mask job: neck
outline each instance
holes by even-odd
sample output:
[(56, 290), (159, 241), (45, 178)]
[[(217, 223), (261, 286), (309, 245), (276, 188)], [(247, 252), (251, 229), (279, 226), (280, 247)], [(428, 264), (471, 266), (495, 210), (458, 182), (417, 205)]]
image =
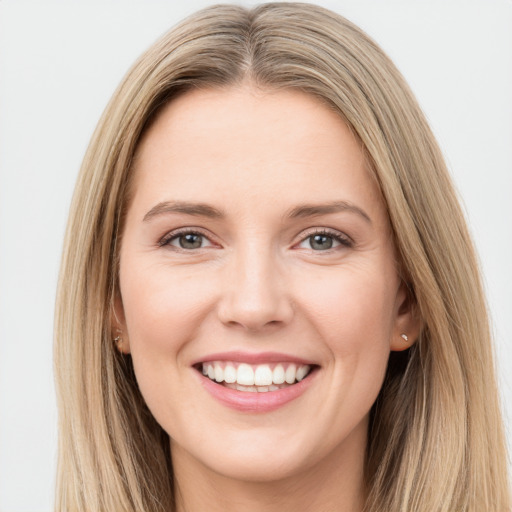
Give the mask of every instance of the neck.
[(364, 504), (364, 452), (366, 444), (366, 432), (355, 431), (343, 443), (314, 465), (294, 474), (272, 481), (251, 481), (239, 480), (224, 476), (206, 467), (180, 447), (172, 443), (172, 454), (175, 478), (176, 512), (197, 512), (205, 510), (212, 512), (274, 512), (286, 510), (313, 510), (317, 512), (362, 512)]

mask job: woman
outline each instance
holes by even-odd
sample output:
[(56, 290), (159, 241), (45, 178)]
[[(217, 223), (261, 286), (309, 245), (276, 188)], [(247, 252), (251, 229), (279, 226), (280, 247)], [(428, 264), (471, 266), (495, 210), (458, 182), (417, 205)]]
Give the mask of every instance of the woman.
[(250, 10), (222, 5), (199, 12), (168, 33), (135, 64), (112, 99), (93, 138), (79, 178), (68, 227), (57, 310), (56, 363), (61, 428), (57, 510), (105, 511), (270, 510), (367, 511), (502, 511), (510, 509), (505, 451), (484, 299), (472, 245), (438, 147), (407, 85), (384, 53), (355, 26), (327, 10), (306, 4), (266, 4)]

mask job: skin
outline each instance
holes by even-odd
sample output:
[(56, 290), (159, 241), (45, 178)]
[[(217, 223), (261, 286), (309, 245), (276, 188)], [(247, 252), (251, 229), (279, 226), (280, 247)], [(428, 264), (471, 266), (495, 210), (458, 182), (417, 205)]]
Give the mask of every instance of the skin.
[[(116, 303), (116, 326), (123, 331), (121, 350), (131, 353), (140, 389), (153, 415), (170, 436), (179, 511), (211, 510), (244, 512), (284, 510), (361, 511), (364, 500), (363, 472), (369, 411), (381, 388), (390, 350), (403, 350), (409, 346), (399, 335), (407, 333), (411, 344), (417, 334), (418, 322), (397, 273), (394, 250), (385, 204), (367, 170), (360, 145), (339, 116), (315, 98), (297, 91), (263, 91), (248, 84), (226, 89), (197, 90), (186, 93), (166, 106), (146, 133), (137, 150), (133, 196), (124, 227), (120, 264), (120, 294)], [(211, 353), (235, 350), (253, 353), (280, 352), (304, 358), (319, 367), (312, 382), (301, 396), (272, 412), (250, 413), (233, 410), (218, 402), (200, 386), (200, 375), (191, 365)], [(154, 206), (171, 201), (202, 202), (224, 212), (222, 219), (171, 211), (154, 213)], [(287, 213), (301, 204), (323, 205), (341, 201), (355, 208), (290, 218)], [(184, 226), (203, 233), (198, 249), (183, 249), (173, 233)], [(342, 239), (326, 251), (311, 245), (311, 234), (322, 230)]]

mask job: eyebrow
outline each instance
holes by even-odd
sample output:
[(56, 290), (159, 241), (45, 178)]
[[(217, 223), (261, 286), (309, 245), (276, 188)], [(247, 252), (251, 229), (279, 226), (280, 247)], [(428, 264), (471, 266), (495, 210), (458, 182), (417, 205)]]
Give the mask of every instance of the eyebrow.
[(361, 208), (347, 201), (336, 201), (325, 204), (306, 204), (295, 207), (288, 211), (285, 215), (285, 217), (292, 218), (297, 218), (312, 217), (335, 213), (348, 211), (356, 214), (364, 218), (367, 222), (372, 223), (370, 216)]
[[(144, 216), (143, 221), (146, 222), (157, 216), (170, 213), (176, 213), (217, 219), (221, 219), (226, 217), (224, 212), (210, 205), (203, 203), (195, 203), (180, 201), (165, 201), (159, 203), (149, 210)], [(360, 216), (371, 224), (371, 220), (368, 214), (363, 210), (357, 206), (347, 201), (335, 201), (325, 204), (307, 204), (299, 205), (289, 210), (285, 213), (284, 218), (290, 218), (288, 219), (312, 217), (347, 211), (354, 213)]]
[(157, 216), (170, 213), (177, 213), (195, 216), (199, 216), (217, 219), (224, 218), (225, 214), (216, 208), (207, 204), (201, 203), (194, 203), (179, 201), (165, 201), (157, 204), (146, 213), (143, 219), (144, 222), (148, 221)]

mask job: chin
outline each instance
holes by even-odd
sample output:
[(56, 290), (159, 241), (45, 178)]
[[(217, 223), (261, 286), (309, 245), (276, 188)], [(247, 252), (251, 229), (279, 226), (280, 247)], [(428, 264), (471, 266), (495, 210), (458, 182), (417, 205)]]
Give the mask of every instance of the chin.
[[(181, 439), (180, 447), (174, 440), (173, 454), (178, 456), (181, 460), (186, 459), (201, 467), (225, 478), (246, 482), (261, 483), (277, 482), (305, 474), (314, 467), (332, 456), (333, 460), (346, 450), (346, 446), (359, 446), (359, 442), (354, 444), (353, 433), (366, 428), (366, 420), (360, 424), (361, 429), (357, 428), (352, 432), (343, 433), (343, 429), (339, 429), (336, 436), (332, 435), (332, 428), (325, 431), (320, 425), (305, 421), (299, 430), (297, 423), (286, 425), (284, 429), (278, 417), (274, 422), (259, 428), (249, 423), (243, 428), (239, 425), (234, 429), (228, 429), (224, 426), (210, 426), (210, 430), (197, 444), (197, 436), (192, 433), (193, 437)], [(360, 437), (363, 442), (367, 435), (365, 430)], [(213, 435), (212, 427), (216, 429), (221, 435)], [(343, 442), (346, 436), (347, 443)]]
[(247, 450), (243, 450), (232, 452), (227, 456), (211, 458), (202, 461), (203, 464), (216, 473), (230, 479), (256, 483), (265, 483), (281, 481), (294, 476), (306, 470), (312, 465), (311, 461), (305, 460), (302, 454), (293, 453), (289, 455), (285, 452), (277, 453), (278, 451), (274, 445), (273, 450), (253, 450), (249, 452)]

